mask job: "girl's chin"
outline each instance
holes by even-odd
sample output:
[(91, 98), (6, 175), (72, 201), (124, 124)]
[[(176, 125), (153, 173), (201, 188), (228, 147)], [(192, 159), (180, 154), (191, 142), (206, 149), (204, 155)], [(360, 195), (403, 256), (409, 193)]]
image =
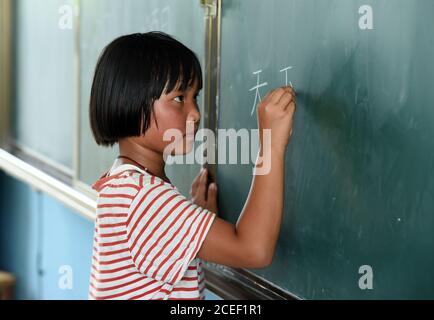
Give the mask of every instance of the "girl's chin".
[(193, 150), (194, 140), (195, 139), (185, 139), (182, 143), (182, 147), (178, 147), (173, 150), (172, 149), (171, 156), (180, 156), (188, 154)]

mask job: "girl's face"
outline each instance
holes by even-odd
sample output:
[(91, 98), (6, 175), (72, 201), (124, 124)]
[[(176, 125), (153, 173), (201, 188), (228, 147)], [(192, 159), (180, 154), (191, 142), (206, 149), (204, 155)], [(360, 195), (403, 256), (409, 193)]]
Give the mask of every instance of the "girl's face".
[(165, 153), (173, 155), (180, 155), (189, 153), (193, 146), (194, 138), (199, 126), (200, 118), (200, 114), (197, 102), (199, 92), (196, 81), (192, 86), (187, 88), (185, 92), (175, 90), (167, 94), (163, 93), (159, 99), (154, 102), (154, 113), (152, 113), (149, 127), (140, 139), (142, 145), (155, 151), (161, 153)]

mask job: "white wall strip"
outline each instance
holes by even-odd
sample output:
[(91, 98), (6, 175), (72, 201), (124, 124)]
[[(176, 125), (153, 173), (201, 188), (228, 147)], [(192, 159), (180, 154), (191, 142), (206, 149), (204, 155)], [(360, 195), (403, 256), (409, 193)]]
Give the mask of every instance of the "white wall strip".
[(95, 219), (96, 206), (96, 200), (89, 197), (42, 171), (32, 166), (4, 150), (0, 148), (0, 168), (10, 175), (30, 186), (51, 196), (80, 214), (86, 218), (92, 221)]

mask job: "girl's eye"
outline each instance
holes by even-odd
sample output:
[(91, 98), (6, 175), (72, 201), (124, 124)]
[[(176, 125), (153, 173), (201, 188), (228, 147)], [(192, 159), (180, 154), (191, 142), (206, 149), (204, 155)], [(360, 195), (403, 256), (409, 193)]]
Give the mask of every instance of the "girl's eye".
[(175, 101), (179, 103), (185, 102), (184, 101), (184, 97), (182, 96), (178, 96), (174, 98)]

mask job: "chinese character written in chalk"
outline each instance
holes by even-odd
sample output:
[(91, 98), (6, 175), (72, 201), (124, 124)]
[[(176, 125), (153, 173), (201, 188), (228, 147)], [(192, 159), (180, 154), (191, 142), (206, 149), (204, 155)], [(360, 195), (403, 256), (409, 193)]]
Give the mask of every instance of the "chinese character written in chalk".
[(255, 75), (257, 75), (257, 85), (250, 89), (249, 91), (256, 91), (254, 104), (251, 112), (251, 116), (253, 115), (259, 99), (259, 102), (261, 102), (261, 96), (259, 90), (262, 87), (264, 87), (268, 85), (268, 82), (260, 83), (260, 74), (262, 71), (263, 70), (259, 70), (252, 73)]
[[(251, 112), (251, 116), (253, 116), (254, 112), (259, 100), (260, 103), (262, 100), (259, 89), (268, 85), (268, 83), (266, 82), (260, 83), (260, 75), (262, 72), (262, 70), (259, 70), (252, 73), (257, 76), (257, 85), (252, 88), (248, 91), (255, 91), (255, 99), (253, 107)], [(293, 66), (289, 66), (279, 70), (280, 73), (285, 72), (285, 86), (286, 86), (290, 85), (293, 89), (294, 87), (291, 81), (289, 81), (288, 72), (289, 70), (293, 69)]]
[(279, 71), (281, 72), (285, 72), (285, 85), (288, 86), (288, 84), (292, 87), (293, 87), (293, 85), (291, 81), (289, 81), (289, 84), (288, 81), (288, 70), (290, 70), (294, 67), (290, 66), (285, 68), (284, 68)]

